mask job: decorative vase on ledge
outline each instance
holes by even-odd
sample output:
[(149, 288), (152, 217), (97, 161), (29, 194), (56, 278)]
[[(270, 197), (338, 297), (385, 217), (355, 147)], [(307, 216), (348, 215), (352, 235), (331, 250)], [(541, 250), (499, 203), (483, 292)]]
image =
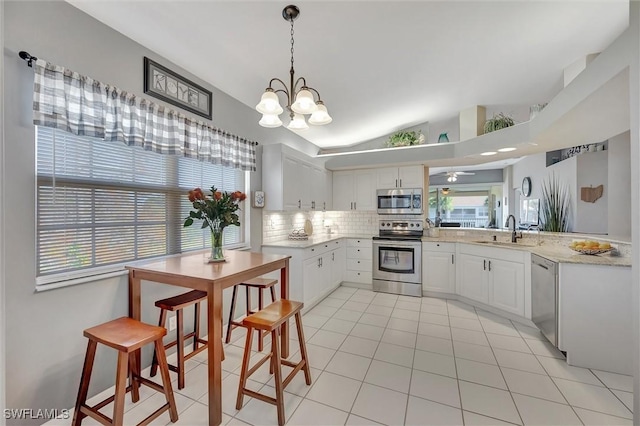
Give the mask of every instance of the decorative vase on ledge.
[(448, 137), (447, 132), (445, 132), (440, 134), (438, 139), (438, 143), (442, 143), (449, 142), (449, 138)]

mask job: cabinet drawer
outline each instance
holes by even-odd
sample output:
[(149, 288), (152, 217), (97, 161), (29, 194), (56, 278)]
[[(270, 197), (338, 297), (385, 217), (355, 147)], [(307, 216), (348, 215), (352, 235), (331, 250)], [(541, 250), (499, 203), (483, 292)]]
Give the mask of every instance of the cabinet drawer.
[(347, 242), (347, 246), (350, 247), (371, 248), (372, 246), (372, 240), (370, 239), (348, 239)]
[(345, 281), (360, 283), (371, 284), (372, 282), (372, 271), (365, 272), (367, 271), (356, 271), (346, 270), (346, 277)]
[(423, 251), (430, 251), (443, 252), (454, 253), (455, 249), (456, 243), (436, 242), (423, 242), (422, 247)]
[(359, 259), (372, 260), (372, 248), (365, 248), (351, 247), (347, 247), (347, 259)]
[(371, 272), (372, 270), (372, 262), (371, 260), (359, 259), (348, 259), (347, 262), (347, 270), (358, 271), (367, 271)]
[(314, 256), (321, 255), (335, 249), (339, 248), (341, 246), (338, 244), (334, 244), (334, 241), (318, 244), (308, 248), (304, 249), (304, 258), (307, 259)]

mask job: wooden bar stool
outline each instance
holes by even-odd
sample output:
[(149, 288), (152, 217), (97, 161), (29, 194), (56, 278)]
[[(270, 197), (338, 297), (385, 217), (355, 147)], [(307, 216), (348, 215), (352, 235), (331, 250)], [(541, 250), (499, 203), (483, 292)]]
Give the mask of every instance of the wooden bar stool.
[[(207, 299), (207, 293), (203, 291), (193, 290), (176, 296), (156, 301), (155, 306), (161, 309), (158, 325), (164, 328), (166, 321), (167, 311), (176, 311), (177, 321), (176, 327), (177, 339), (163, 346), (165, 350), (177, 345), (177, 365), (168, 364), (168, 368), (178, 374), (178, 389), (183, 389), (185, 385), (185, 362), (189, 359), (207, 348), (207, 340), (200, 338), (200, 302)], [(186, 335), (184, 333), (183, 309), (191, 305), (195, 305), (194, 312), (194, 330)], [(184, 353), (184, 342), (190, 338), (193, 338), (193, 351), (186, 355)], [(154, 352), (150, 375), (155, 377), (158, 366), (157, 354)]]
[[(262, 310), (248, 316), (243, 321), (243, 326), (247, 327), (247, 334), (237, 398), (236, 409), (241, 410), (243, 403), (243, 398), (245, 394), (269, 403), (276, 405), (279, 425), (283, 426), (285, 422), (283, 390), (300, 370), (304, 371), (306, 384), (311, 386), (311, 378), (303, 332), (300, 310), (304, 307), (303, 303), (289, 300), (278, 300)], [(294, 315), (300, 347), (301, 361), (296, 364), (281, 358), (280, 353), (280, 326), (287, 321)], [(271, 360), (270, 370), (274, 375), (276, 394), (275, 398), (250, 390), (246, 388), (247, 379), (264, 364), (267, 360)], [(255, 328), (261, 333), (270, 332), (272, 341), (270, 353), (258, 361), (254, 366), (249, 369), (252, 341), (252, 333)], [(294, 368), (283, 381), (282, 376), (281, 364)]]
[[(162, 339), (166, 334), (165, 328), (149, 325), (127, 317), (123, 317), (85, 330), (83, 335), (89, 339), (80, 385), (72, 422), (72, 426), (80, 426), (84, 417), (89, 416), (103, 424), (123, 425), (125, 394), (130, 390), (133, 402), (139, 401), (139, 385), (144, 384), (159, 392), (164, 393), (167, 402), (138, 425), (148, 424), (165, 411), (169, 410), (171, 422), (178, 421), (178, 415), (173, 393)], [(118, 351), (115, 394), (92, 407), (86, 405), (87, 396), (96, 350), (98, 342)], [(153, 342), (157, 352), (163, 386), (140, 376), (140, 367), (136, 361), (135, 352), (143, 346)], [(109, 418), (97, 410), (114, 401), (113, 417)], [(129, 387), (125, 385), (129, 375)]]
[[(275, 279), (259, 278), (255, 278), (234, 286), (233, 290), (231, 306), (225, 343), (230, 343), (232, 330), (239, 326), (243, 326), (243, 324), (234, 320), (235, 307), (238, 289), (239, 286), (244, 286), (246, 290), (246, 315), (248, 316), (254, 313), (251, 309), (251, 300), (250, 291), (252, 287), (258, 289), (258, 310), (262, 310), (264, 306), (263, 303), (263, 290), (270, 289), (271, 299), (274, 303), (276, 298), (274, 286), (279, 282)], [(258, 351), (263, 351), (263, 339), (264, 335), (261, 333), (259, 337), (258, 347)]]

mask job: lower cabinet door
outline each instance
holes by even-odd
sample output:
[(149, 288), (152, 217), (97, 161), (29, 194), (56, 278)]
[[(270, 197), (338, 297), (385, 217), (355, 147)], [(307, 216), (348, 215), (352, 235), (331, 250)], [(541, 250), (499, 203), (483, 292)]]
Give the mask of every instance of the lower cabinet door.
[(456, 272), (458, 279), (458, 294), (473, 300), (488, 304), (489, 298), (487, 260), (482, 257), (465, 254), (459, 254)]
[(454, 253), (431, 251), (423, 251), (423, 260), (422, 264), (423, 276), (423, 290), (428, 291), (444, 292), (448, 293), (455, 294), (455, 265), (454, 263), (455, 257)]
[(321, 291), (320, 286), (321, 286), (320, 261), (323, 256), (318, 256), (307, 259), (303, 263), (303, 303), (311, 303), (318, 297)]
[(525, 306), (524, 287), (525, 283), (524, 274), (524, 264), (500, 260), (489, 259), (490, 264), (489, 278), (490, 276), (489, 291), (489, 304), (499, 309), (521, 316), (525, 316)]

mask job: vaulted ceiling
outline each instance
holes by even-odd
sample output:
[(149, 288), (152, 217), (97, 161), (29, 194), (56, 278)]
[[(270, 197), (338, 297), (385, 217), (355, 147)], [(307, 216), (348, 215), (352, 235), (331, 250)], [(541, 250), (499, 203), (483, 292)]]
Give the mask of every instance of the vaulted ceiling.
[[(628, 25), (629, 0), (553, 1), (527, 0), (475, 1), (297, 1), (301, 13), (295, 24), (295, 77), (304, 76), (308, 84), (319, 91), (333, 118), (330, 125), (310, 128), (297, 134), (322, 148), (352, 145), (421, 123), (442, 121), (456, 117), (459, 111), (472, 105), (499, 106), (519, 106), (547, 102), (561, 90), (564, 68), (585, 55), (605, 49)], [(253, 108), (272, 77), (288, 80), (290, 61), (290, 26), (280, 15), (286, 1), (212, 1), (66, 0), (75, 6)], [(286, 126), (289, 119), (282, 114)]]

